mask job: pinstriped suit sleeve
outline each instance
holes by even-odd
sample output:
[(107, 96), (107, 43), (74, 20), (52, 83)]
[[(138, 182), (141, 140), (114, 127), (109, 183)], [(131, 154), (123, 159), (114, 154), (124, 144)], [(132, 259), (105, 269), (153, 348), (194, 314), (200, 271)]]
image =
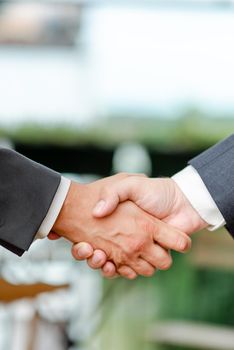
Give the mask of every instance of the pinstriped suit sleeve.
[(0, 149), (0, 244), (14, 253), (20, 256), (28, 249), (33, 241), (35, 236), (49, 209), (61, 180), (61, 175), (41, 165), (30, 160), (14, 151), (6, 149)]
[(234, 134), (205, 151), (190, 161), (189, 162), (198, 172), (224, 218), (226, 222), (226, 227), (234, 238)]

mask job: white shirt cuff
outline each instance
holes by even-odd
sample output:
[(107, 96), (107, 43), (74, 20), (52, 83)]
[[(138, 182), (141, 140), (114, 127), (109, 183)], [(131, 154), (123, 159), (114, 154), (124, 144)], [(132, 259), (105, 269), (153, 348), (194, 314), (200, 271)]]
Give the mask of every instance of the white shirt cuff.
[(172, 178), (177, 184), (190, 202), (191, 204), (205, 222), (209, 224), (208, 230), (213, 231), (225, 225), (225, 220), (205, 185), (200, 176), (194, 167), (190, 165), (178, 173), (173, 176)]
[(58, 188), (50, 207), (45, 218), (44, 219), (39, 229), (35, 238), (36, 239), (41, 239), (47, 237), (47, 236), (51, 230), (59, 214), (66, 197), (70, 186), (71, 182), (70, 180), (64, 177), (61, 177), (61, 181)]

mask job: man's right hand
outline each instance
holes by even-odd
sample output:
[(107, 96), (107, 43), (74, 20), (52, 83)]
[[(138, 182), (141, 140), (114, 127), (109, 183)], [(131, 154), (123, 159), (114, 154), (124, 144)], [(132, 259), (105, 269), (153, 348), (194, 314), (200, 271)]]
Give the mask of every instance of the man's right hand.
[(92, 245), (93, 249), (101, 249), (106, 255), (109, 261), (115, 264), (118, 272), (124, 276), (134, 278), (138, 275), (150, 276), (154, 273), (155, 269), (167, 269), (171, 264), (171, 259), (168, 249), (172, 249), (182, 252), (186, 251), (190, 248), (191, 242), (189, 237), (181, 231), (177, 230), (146, 213), (139, 208), (134, 204), (128, 201), (119, 205), (112, 215), (102, 218), (97, 218), (93, 217), (92, 212), (95, 205), (98, 201), (104, 189), (112, 186), (123, 178), (122, 174), (117, 176), (104, 179), (87, 185), (83, 185), (73, 182), (70, 189), (59, 216), (53, 228), (53, 232), (68, 239), (72, 242), (86, 242)]
[(206, 227), (208, 224), (202, 219), (173, 179), (169, 178), (148, 178), (144, 176), (127, 175), (118, 181), (113, 182), (110, 186), (103, 188), (100, 194), (100, 199), (94, 209), (93, 213), (95, 217), (103, 217), (111, 214), (117, 207), (121, 203), (127, 200), (134, 202), (139, 207), (153, 216), (189, 234), (193, 233)]
[[(162, 178), (152, 179), (142, 176), (128, 175), (126, 174), (117, 181), (115, 181), (107, 187), (104, 187), (100, 193), (99, 201), (94, 210), (94, 215), (97, 217), (103, 217), (112, 213), (120, 203), (130, 199), (133, 202), (142, 209), (150, 214), (179, 229), (189, 234), (206, 227), (207, 223), (203, 220), (192, 206), (181, 190), (173, 180), (169, 178)], [(116, 271), (115, 266), (110, 262), (104, 263), (107, 259), (103, 253), (104, 252), (94, 251), (94, 255), (88, 261), (96, 260), (98, 257), (102, 260), (104, 276), (111, 277), (115, 275)], [(79, 246), (74, 246), (73, 251), (76, 258), (79, 251)], [(95, 262), (91, 265), (95, 268)]]

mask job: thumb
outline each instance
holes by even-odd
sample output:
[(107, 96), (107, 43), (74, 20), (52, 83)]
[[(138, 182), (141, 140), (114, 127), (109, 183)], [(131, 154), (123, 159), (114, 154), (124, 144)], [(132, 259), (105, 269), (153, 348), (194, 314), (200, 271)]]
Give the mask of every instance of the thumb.
[(108, 188), (103, 189), (101, 193), (100, 198), (93, 210), (93, 216), (101, 218), (106, 216), (112, 214), (119, 204), (124, 201), (131, 200), (135, 201), (134, 197), (135, 181), (140, 176), (130, 176), (125, 179), (113, 184), (108, 186)]
[(114, 194), (111, 195), (113, 196), (108, 196), (107, 194), (104, 198), (102, 195), (102, 199), (100, 199), (96, 205), (93, 210), (93, 215), (96, 217), (104, 217), (111, 214), (117, 207), (120, 202), (118, 195)]

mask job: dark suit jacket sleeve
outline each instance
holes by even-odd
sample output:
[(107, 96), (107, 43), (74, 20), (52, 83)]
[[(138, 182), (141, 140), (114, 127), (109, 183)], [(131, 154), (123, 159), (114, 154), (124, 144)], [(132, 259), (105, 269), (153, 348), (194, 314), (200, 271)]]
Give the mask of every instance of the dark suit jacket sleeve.
[(230, 137), (212, 147), (196, 157), (189, 162), (198, 172), (226, 221), (226, 226), (230, 233), (234, 236), (234, 135), (231, 135)]
[(0, 244), (20, 256), (29, 248), (38, 230), (48, 211), (61, 180), (61, 175), (41, 165), (36, 163), (13, 151), (5, 149), (0, 149)]

